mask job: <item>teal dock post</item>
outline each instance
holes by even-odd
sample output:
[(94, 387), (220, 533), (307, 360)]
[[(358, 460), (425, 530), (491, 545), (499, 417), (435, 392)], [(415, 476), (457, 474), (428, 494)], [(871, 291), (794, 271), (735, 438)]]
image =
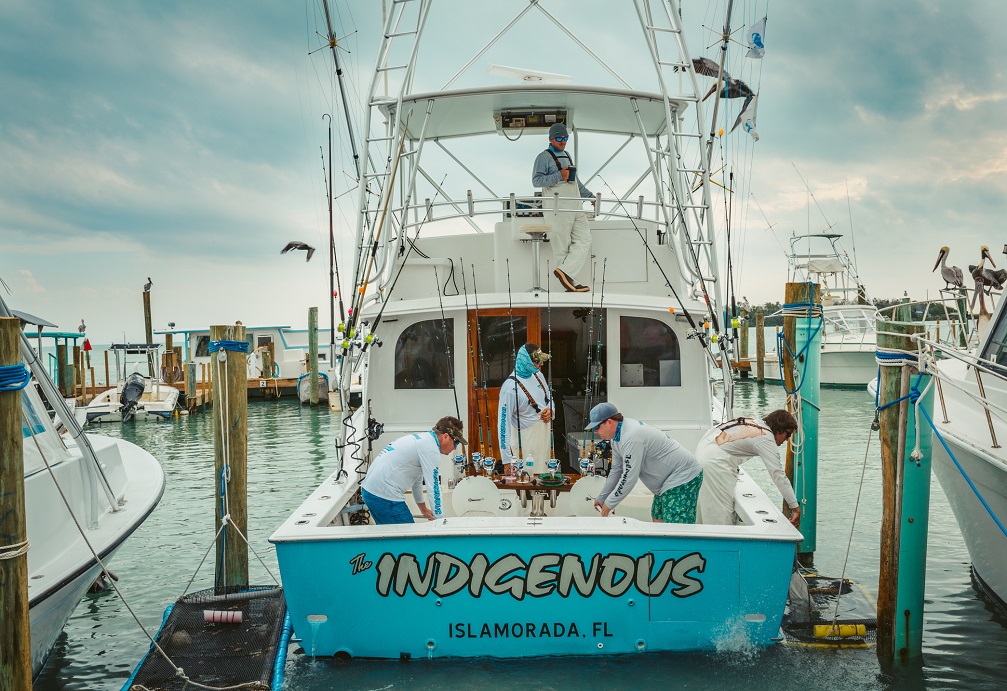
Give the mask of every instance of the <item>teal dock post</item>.
[[(922, 655), (923, 618), (931, 475), (932, 429), (924, 416), (917, 422), (916, 399), (932, 419), (934, 406), (932, 387), (928, 388), (930, 375), (920, 373), (916, 355), (916, 344), (910, 336), (924, 333), (924, 325), (883, 321), (878, 323), (878, 354), (882, 364), (878, 398), (882, 465), (883, 505), (878, 603), (877, 655), (881, 664), (903, 664)], [(916, 432), (918, 424), (919, 440), (917, 445)]]
[(817, 493), (820, 397), (820, 370), (822, 323), (819, 285), (810, 283), (786, 283), (785, 304), (789, 306), (785, 315), (783, 333), (789, 347), (783, 346), (783, 376), (785, 388), (788, 393), (788, 409), (799, 420), (800, 430), (788, 443), (787, 474), (793, 484), (801, 510), (800, 529), (804, 538), (797, 550), (798, 560), (805, 566), (812, 566), (817, 545)]
[(319, 391), (318, 380), (319, 376), (318, 359), (318, 307), (310, 307), (309, 312), (308, 328), (309, 332), (309, 401), (311, 406), (317, 406), (319, 402)]
[[(4, 641), (0, 649), (0, 689), (31, 689), (31, 674), (27, 550), (23, 454), (22, 409), (21, 389), (0, 390), (0, 548), (4, 553), (4, 558), (0, 559), (0, 640)], [(13, 366), (21, 364), (19, 319), (4, 316), (0, 321), (0, 366)]]

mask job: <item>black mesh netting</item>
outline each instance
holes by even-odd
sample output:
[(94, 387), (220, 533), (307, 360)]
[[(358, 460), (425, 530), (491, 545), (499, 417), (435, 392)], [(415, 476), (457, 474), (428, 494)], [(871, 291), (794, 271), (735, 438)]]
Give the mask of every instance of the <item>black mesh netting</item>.
[[(157, 643), (171, 661), (170, 664), (157, 648), (151, 648), (136, 673), (132, 687), (165, 691), (181, 691), (186, 688), (186, 680), (176, 674), (176, 666), (184, 670), (185, 677), (204, 685), (225, 687), (240, 684), (249, 684), (246, 688), (269, 689), (273, 678), (274, 662), (286, 612), (282, 589), (273, 587), (252, 587), (243, 589), (208, 589), (184, 596), (176, 602), (156, 638)], [(235, 613), (240, 613), (240, 623), (206, 622), (207, 618), (221, 620), (237, 618)]]

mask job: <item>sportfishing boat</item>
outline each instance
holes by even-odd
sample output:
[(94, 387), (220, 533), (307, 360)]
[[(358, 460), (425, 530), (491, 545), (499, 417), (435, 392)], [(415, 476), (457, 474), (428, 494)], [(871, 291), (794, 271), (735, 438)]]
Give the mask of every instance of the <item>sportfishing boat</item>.
[[(118, 384), (96, 396), (86, 407), (86, 415), (88, 423), (113, 422), (129, 422), (134, 420), (167, 419), (174, 415), (179, 397), (179, 390), (156, 377), (142, 375), (139, 370), (150, 367), (151, 358), (157, 359), (158, 344), (114, 344), (109, 347), (116, 357), (116, 371), (119, 377)], [(129, 355), (144, 356), (142, 360), (133, 363), (133, 372), (129, 371)]]
[[(821, 384), (825, 386), (861, 386), (876, 373), (875, 353), (877, 340), (876, 325), (876, 309), (871, 303), (847, 253), (835, 244), (843, 237), (835, 232), (792, 235), (788, 260), (789, 270), (788, 281), (817, 283), (821, 286), (823, 318), (823, 330), (821, 342)], [(765, 377), (775, 381), (781, 380), (779, 350), (765, 357)]]
[[(394, 658), (414, 656), (522, 656), (711, 649), (734, 642), (765, 647), (778, 639), (797, 542), (802, 538), (753, 480), (743, 474), (737, 488), (737, 525), (713, 526), (654, 523), (650, 517), (651, 494), (640, 484), (610, 517), (601, 518), (591, 503), (604, 483), (604, 452), (584, 430), (587, 413), (599, 401), (611, 401), (628, 416), (658, 427), (691, 450), (714, 421), (732, 416), (730, 367), (717, 319), (721, 296), (709, 175), (709, 126), (702, 99), (709, 78), (699, 75), (687, 49), (676, 1), (634, 0), (635, 12), (618, 12), (601, 43), (589, 39), (600, 18), (579, 10), (562, 21), (541, 2), (501, 3), (504, 28), (494, 37), (444, 31), (467, 6), (428, 2), (391, 3), (377, 54), (359, 158), (359, 214), (353, 308), (346, 321), (337, 385), (343, 409), (340, 465), (273, 534), (290, 615), (305, 652), (313, 655)], [(454, 459), (444, 455), (434, 488), (445, 517), (406, 525), (372, 525), (359, 486), (377, 452), (401, 435), (425, 433), (444, 414), (465, 420), (469, 445)], [(556, 409), (548, 471), (529, 481), (495, 475), (499, 386), (514, 368), (516, 350), (531, 341), (554, 355), (545, 370)], [(565, 292), (553, 278), (550, 216), (582, 212), (580, 197), (536, 196), (530, 184), (532, 161), (545, 147), (552, 124), (565, 123), (584, 184), (595, 192), (589, 222), (593, 259), (575, 281), (589, 286), (589, 292)], [(508, 54), (535, 62), (528, 45), (569, 45), (574, 64), (593, 74), (577, 83), (556, 73), (488, 64), (488, 52)], [(430, 44), (450, 40), (461, 57), (455, 76), (432, 81), (445, 64), (425, 57)], [(612, 49), (608, 63), (588, 44)], [(363, 388), (356, 405), (349, 405), (351, 386)]]
[(933, 441), (933, 470), (955, 515), (971, 558), (973, 581), (978, 590), (1007, 612), (1007, 527), (1007, 453), (1001, 445), (1007, 437), (1007, 314), (1002, 296), (993, 315), (991, 329), (981, 337), (977, 349), (960, 348), (938, 342), (931, 342), (940, 358), (936, 365), (939, 373), (940, 396), (935, 397), (934, 423), (941, 439)]
[[(152, 512), (163, 494), (165, 479), (161, 467), (151, 454), (124, 440), (83, 433), (22, 332), (20, 350), (33, 375), (32, 383), (22, 390), (24, 483), (27, 537), (30, 548), (27, 555), (32, 676), (38, 674), (70, 615), (101, 573), (98, 558), (107, 564), (122, 544)], [(68, 430), (61, 436), (46, 411), (42, 395)], [(0, 297), (0, 316), (10, 314)]]

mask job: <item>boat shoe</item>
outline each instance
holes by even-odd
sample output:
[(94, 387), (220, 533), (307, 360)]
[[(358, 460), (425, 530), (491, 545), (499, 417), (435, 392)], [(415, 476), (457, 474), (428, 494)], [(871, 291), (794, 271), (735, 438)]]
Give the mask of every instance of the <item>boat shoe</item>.
[(558, 268), (553, 271), (553, 273), (567, 292), (588, 292), (589, 288), (586, 286), (574, 283), (572, 279), (564, 272)]

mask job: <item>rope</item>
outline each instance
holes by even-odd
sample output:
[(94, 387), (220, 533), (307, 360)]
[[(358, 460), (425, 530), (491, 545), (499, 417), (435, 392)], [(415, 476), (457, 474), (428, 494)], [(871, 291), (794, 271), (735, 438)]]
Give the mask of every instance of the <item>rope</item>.
[(209, 344), (209, 352), (212, 353), (222, 350), (245, 353), (249, 353), (249, 345), (247, 341), (223, 340), (211, 341)]
[(29, 542), (26, 538), (24, 541), (0, 547), (0, 561), (14, 559), (27, 554), (30, 548)]
[(978, 489), (963, 468), (936, 427), (933, 421), (925, 408), (919, 408), (930, 425), (934, 433), (949, 456), (975, 495), (979, 500), (991, 518), (996, 524), (1005, 537), (1007, 537), (1007, 529), (1001, 521), (995, 514)]
[[(786, 339), (782, 331), (777, 334), (777, 355), (781, 381), (785, 393), (789, 396), (798, 392), (801, 388), (806, 377), (806, 373), (809, 357), (803, 357), (803, 366), (799, 378), (796, 364), (801, 358), (807, 354), (811, 344), (822, 329), (824, 322), (821, 304), (809, 302), (801, 302), (797, 303), (784, 303), (782, 311), (783, 315), (797, 318), (806, 317), (808, 321), (808, 328), (811, 329), (812, 319), (818, 318), (818, 324), (807, 339), (800, 352), (795, 353)], [(794, 362), (794, 371), (795, 387), (793, 391), (787, 389), (784, 376), (783, 355), (784, 346)]]
[(14, 365), (0, 366), (0, 392), (7, 392), (18, 391), (24, 389), (30, 380), (30, 375), (28, 369), (23, 362)]

